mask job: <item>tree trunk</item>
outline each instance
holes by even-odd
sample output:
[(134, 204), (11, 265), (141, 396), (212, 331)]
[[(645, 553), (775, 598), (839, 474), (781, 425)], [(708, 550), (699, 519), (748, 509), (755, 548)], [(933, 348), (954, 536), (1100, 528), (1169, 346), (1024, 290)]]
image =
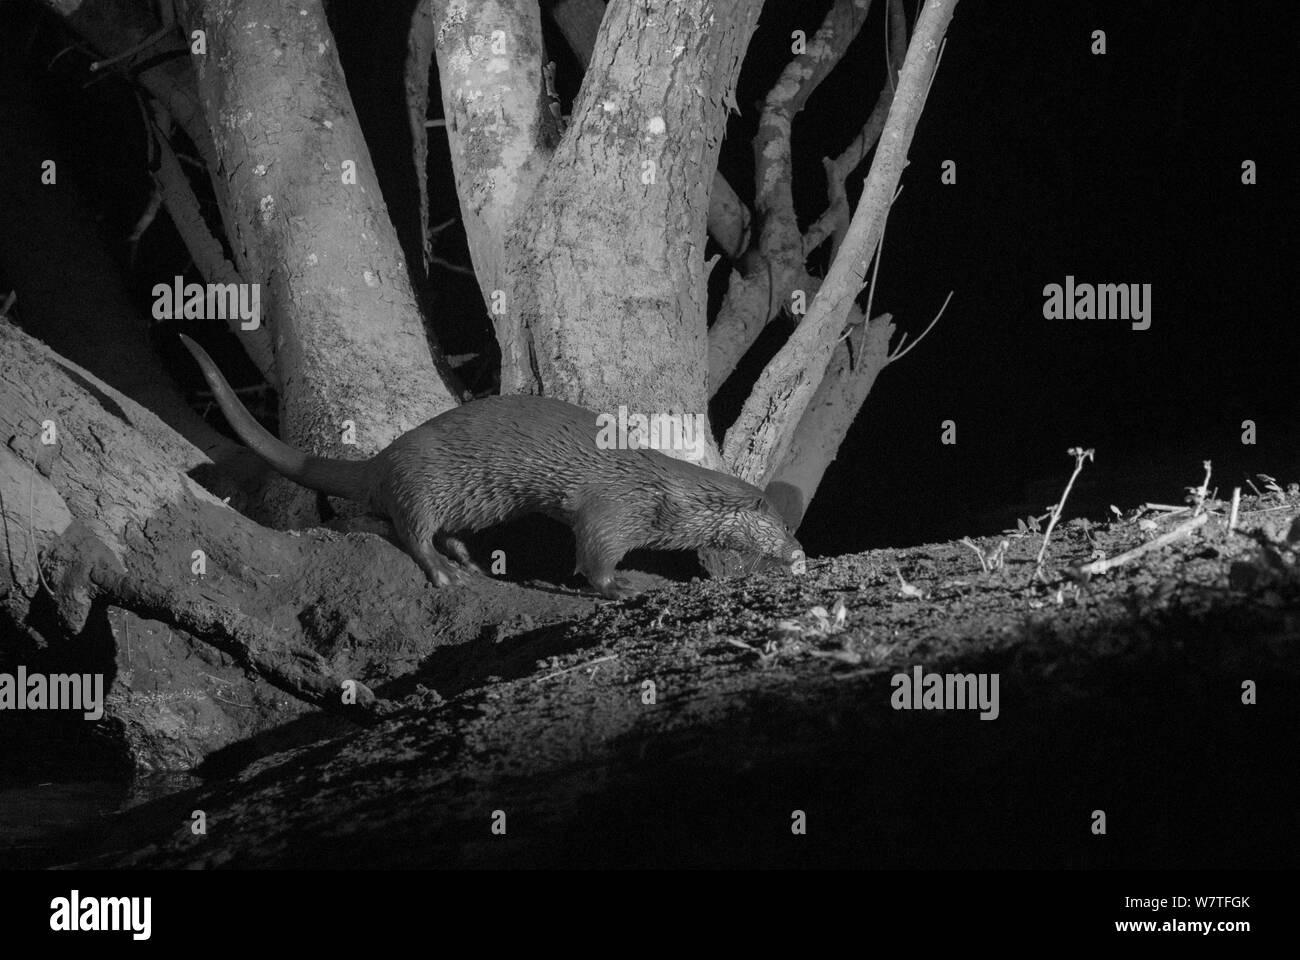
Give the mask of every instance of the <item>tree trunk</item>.
[[(263, 0), (208, 5), (194, 0), (183, 4), (187, 32), (202, 30), (208, 48), (192, 57), (199, 97), (212, 131), (217, 167), (212, 172), (229, 241), (244, 281), (263, 285), (262, 309), (271, 321), (282, 382), (280, 433), (288, 443), (318, 454), (355, 458), (373, 454), (397, 436), (454, 404), (451, 377), (435, 365), (396, 234), (392, 227), (347, 88), (320, 0), (285, 6)], [(271, 515), (286, 524), (306, 524), (316, 519), (315, 495), (285, 483), (273, 501)], [(355, 447), (342, 442), (345, 420), (355, 423)]]
[(549, 393), (598, 411), (615, 411), (628, 403), (647, 413), (702, 413), (707, 410), (704, 248), (709, 186), (738, 69), (757, 19), (758, 5), (739, 2), (616, 2), (607, 11), (571, 122), (539, 186), (508, 240), (508, 334), (501, 338), (503, 392)]

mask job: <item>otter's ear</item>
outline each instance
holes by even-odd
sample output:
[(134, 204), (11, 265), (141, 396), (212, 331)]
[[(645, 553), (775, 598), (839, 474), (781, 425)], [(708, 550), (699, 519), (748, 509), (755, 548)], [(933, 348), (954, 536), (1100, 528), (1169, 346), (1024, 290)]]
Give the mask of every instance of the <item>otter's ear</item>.
[(760, 512), (765, 510), (767, 506), (765, 498), (761, 496), (754, 499), (751, 504), (752, 509)]

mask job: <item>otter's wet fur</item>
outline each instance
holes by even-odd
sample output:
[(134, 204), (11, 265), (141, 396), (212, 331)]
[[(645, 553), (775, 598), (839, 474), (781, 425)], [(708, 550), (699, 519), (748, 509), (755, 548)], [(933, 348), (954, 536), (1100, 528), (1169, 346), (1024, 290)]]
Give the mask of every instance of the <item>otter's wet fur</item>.
[(736, 478), (649, 450), (608, 450), (597, 447), (597, 416), (584, 408), (555, 399), (521, 395), (483, 398), (455, 407), (407, 432), (369, 460), (349, 461), (309, 456), (279, 441), (253, 418), (205, 351), (183, 334), (181, 339), (197, 361), (223, 413), (239, 437), (278, 473), (313, 490), (358, 501), (391, 521), (400, 540), (434, 585), (442, 586), (463, 577), (455, 564), (476, 570), (457, 534), (482, 530), (529, 514), (544, 514), (568, 524), (576, 537), (578, 571), (605, 597), (622, 597), (635, 592), (613, 570), (627, 552), (635, 548), (730, 549), (790, 567), (803, 552), (761, 490)]

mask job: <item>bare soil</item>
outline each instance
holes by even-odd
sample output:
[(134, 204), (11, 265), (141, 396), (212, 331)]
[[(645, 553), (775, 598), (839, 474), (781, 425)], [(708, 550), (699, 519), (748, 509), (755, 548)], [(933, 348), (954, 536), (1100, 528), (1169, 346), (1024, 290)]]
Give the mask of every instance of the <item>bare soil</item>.
[[(95, 826), (84, 864), (133, 867), (502, 866), (1295, 867), (1300, 823), (1294, 748), (1300, 731), (1300, 574), (1296, 552), (1300, 495), (1245, 500), (1237, 534), (1218, 516), (1178, 541), (1102, 576), (1068, 576), (1070, 566), (1133, 548), (1188, 518), (1154, 513), (1101, 525), (1071, 522), (1053, 533), (1043, 583), (1033, 575), (1040, 534), (996, 536), (978, 544), (986, 551), (1007, 540), (1002, 569), (985, 572), (971, 547), (951, 543), (812, 561), (807, 575), (678, 583), (576, 618), (506, 630), (432, 653), (417, 672), (376, 691), (402, 702), (402, 712), (366, 729), (321, 716), (263, 757), (236, 748), (209, 761), (209, 784), (135, 807)], [(982, 721), (975, 711), (893, 709), (891, 677), (923, 671), (997, 673), (1000, 696), (998, 718)], [(191, 830), (195, 810), (205, 811), (206, 834)]]

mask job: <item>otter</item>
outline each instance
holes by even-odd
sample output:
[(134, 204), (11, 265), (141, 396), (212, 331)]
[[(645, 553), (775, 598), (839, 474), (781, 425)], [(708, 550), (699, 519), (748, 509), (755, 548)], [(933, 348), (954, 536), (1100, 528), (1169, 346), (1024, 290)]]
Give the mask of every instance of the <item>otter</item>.
[(435, 587), (464, 580), (466, 570), (480, 573), (457, 534), (479, 531), (530, 514), (544, 514), (570, 526), (576, 539), (577, 569), (601, 595), (615, 600), (636, 593), (626, 579), (615, 575), (616, 564), (632, 549), (732, 549), (755, 558), (756, 562), (796, 570), (804, 552), (762, 490), (737, 478), (647, 449), (600, 449), (596, 414), (558, 399), (526, 395), (484, 397), (461, 404), (404, 433), (369, 460), (351, 461), (310, 456), (280, 441), (253, 418), (202, 346), (181, 334), (236, 435), (277, 473), (314, 491), (355, 500), (391, 522), (399, 540)]

